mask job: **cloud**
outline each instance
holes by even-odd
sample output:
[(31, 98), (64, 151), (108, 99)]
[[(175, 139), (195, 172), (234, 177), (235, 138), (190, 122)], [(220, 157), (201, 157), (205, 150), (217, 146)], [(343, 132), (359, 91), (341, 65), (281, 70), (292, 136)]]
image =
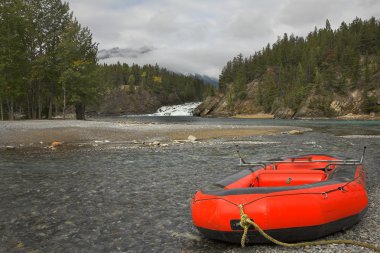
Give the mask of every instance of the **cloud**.
[(324, 27), (326, 19), (329, 19), (333, 29), (337, 29), (342, 21), (349, 23), (357, 16), (364, 19), (372, 16), (380, 17), (380, 0), (293, 0), (206, 0), (108, 0), (69, 0), (70, 7), (81, 24), (89, 27), (93, 34), (94, 40), (99, 43), (99, 59), (103, 62), (111, 63), (120, 62), (143, 64), (153, 64), (157, 63), (161, 66), (177, 72), (206, 74), (214, 77), (218, 77), (223, 66), (236, 55), (240, 53), (247, 57), (266, 46), (267, 43), (274, 43), (278, 37), (286, 33), (304, 36), (316, 27)]
[(270, 20), (265, 17), (262, 13), (257, 13), (250, 11), (242, 11), (233, 16), (230, 23), (227, 29), (228, 33), (234, 37), (232, 38), (247, 39), (252, 40), (258, 37), (264, 37), (273, 35), (272, 26), (271, 28)]
[(331, 13), (337, 10), (339, 6), (343, 5), (342, 0), (337, 0), (333, 1), (329, 0), (294, 0), (292, 1), (287, 1), (282, 7), (279, 15), (277, 19), (277, 25), (281, 24), (286, 25), (293, 27), (297, 27), (301, 25), (312, 26), (319, 24), (324, 20), (331, 16)]

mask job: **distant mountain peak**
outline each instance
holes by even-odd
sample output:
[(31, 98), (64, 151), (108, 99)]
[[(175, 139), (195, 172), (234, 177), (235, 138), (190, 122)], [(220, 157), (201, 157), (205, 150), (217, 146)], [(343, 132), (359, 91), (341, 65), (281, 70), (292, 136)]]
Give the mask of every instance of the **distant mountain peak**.
[(203, 82), (204, 80), (204, 83), (213, 85), (214, 86), (218, 86), (219, 82), (219, 80), (217, 78), (211, 77), (207, 75), (195, 74), (195, 78), (196, 77), (202, 80)]

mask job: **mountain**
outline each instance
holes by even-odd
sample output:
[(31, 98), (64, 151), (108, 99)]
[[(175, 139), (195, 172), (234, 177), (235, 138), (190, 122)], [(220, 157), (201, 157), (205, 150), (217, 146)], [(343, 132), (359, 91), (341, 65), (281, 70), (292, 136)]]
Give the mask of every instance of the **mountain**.
[(325, 28), (320, 29), (316, 28), (304, 38), (285, 34), (273, 44), (269, 44), (261, 50), (246, 58), (240, 54), (225, 64), (219, 79), (219, 86), (220, 94), (208, 98), (199, 107), (196, 114), (204, 116), (230, 116), (240, 114), (251, 114), (264, 113), (271, 114), (278, 118), (317, 117), (335, 117), (354, 114), (379, 115), (380, 111), (380, 23), (378, 19), (362, 20), (357, 18), (347, 25), (344, 21), (338, 29), (333, 31), (327, 19)]
[[(133, 58), (137, 58), (142, 55), (147, 54), (155, 50), (155, 47), (143, 46), (139, 48), (122, 48), (116, 47), (109, 49), (105, 49), (99, 50), (97, 56), (98, 60), (102, 61), (106, 61), (108, 59), (120, 59)], [(201, 80), (206, 84), (210, 84), (214, 86), (218, 86), (218, 79), (216, 78), (205, 75), (201, 75), (201, 74), (196, 73), (191, 76), (193, 76)]]
[[(117, 63), (119, 64), (108, 64), (98, 65), (97, 70), (97, 81), (102, 84), (103, 89), (103, 93), (97, 104), (90, 109), (93, 113), (109, 115), (110, 114), (146, 114), (153, 113), (162, 106), (169, 105), (173, 105), (196, 101), (200, 101), (205, 97), (214, 93), (215, 87), (208, 83), (193, 75), (185, 75), (173, 72), (155, 65), (145, 65), (141, 66), (136, 64), (131, 65)], [(114, 51), (119, 53), (119, 50)]]
[(209, 84), (213, 86), (218, 87), (219, 83), (219, 80), (216, 78), (205, 75), (195, 74), (195, 77), (203, 81), (204, 83)]

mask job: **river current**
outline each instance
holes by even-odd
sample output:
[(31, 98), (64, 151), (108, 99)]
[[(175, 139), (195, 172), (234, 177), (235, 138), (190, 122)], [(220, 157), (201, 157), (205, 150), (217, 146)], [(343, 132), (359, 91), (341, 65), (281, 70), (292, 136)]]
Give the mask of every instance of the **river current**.
[[(378, 232), (380, 220), (379, 196), (380, 192), (380, 121), (280, 120), (209, 119), (189, 117), (122, 117), (103, 119), (110, 120), (152, 123), (191, 124), (287, 125), (300, 126), (314, 130), (301, 135), (273, 135), (222, 139), (164, 147), (138, 147), (128, 144), (121, 144), (105, 149), (74, 149), (63, 152), (39, 151), (18, 152), (4, 151), (0, 154), (0, 252), (247, 252), (235, 245), (204, 239), (193, 226), (189, 206), (191, 198), (198, 188), (241, 170), (237, 165), (236, 145), (239, 145), (240, 152), (246, 160), (251, 161), (313, 153), (323, 153), (360, 159), (363, 147), (367, 145), (366, 162), (368, 177), (368, 189), (370, 204), (366, 217), (357, 225), (346, 231), (330, 236), (335, 239), (346, 239), (369, 238), (379, 245), (380, 237)], [(252, 246), (258, 252), (275, 252), (276, 246)], [(315, 249), (298, 249), (291, 252), (315, 252)]]

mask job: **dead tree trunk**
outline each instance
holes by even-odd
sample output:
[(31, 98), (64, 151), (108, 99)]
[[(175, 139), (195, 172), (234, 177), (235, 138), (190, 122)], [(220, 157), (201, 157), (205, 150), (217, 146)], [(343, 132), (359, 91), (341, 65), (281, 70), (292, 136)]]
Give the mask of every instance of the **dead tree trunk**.
[(63, 119), (66, 119), (66, 89), (64, 85), (63, 88)]
[(75, 105), (76, 119), (79, 120), (85, 120), (85, 104), (82, 102), (78, 102), (80, 103), (76, 103)]
[(1, 118), (2, 122), (4, 119), (4, 114), (2, 100), (0, 96), (0, 110)]
[(53, 105), (53, 97), (51, 94), (49, 101), (48, 117), (49, 121), (50, 120), (52, 119)]
[(43, 107), (42, 102), (41, 95), (38, 95), (38, 119), (42, 119), (42, 113)]
[(8, 116), (9, 120), (14, 120), (14, 110), (13, 106), (14, 107), (13, 103), (14, 103), (12, 96), (10, 99), (7, 99), (8, 112)]

